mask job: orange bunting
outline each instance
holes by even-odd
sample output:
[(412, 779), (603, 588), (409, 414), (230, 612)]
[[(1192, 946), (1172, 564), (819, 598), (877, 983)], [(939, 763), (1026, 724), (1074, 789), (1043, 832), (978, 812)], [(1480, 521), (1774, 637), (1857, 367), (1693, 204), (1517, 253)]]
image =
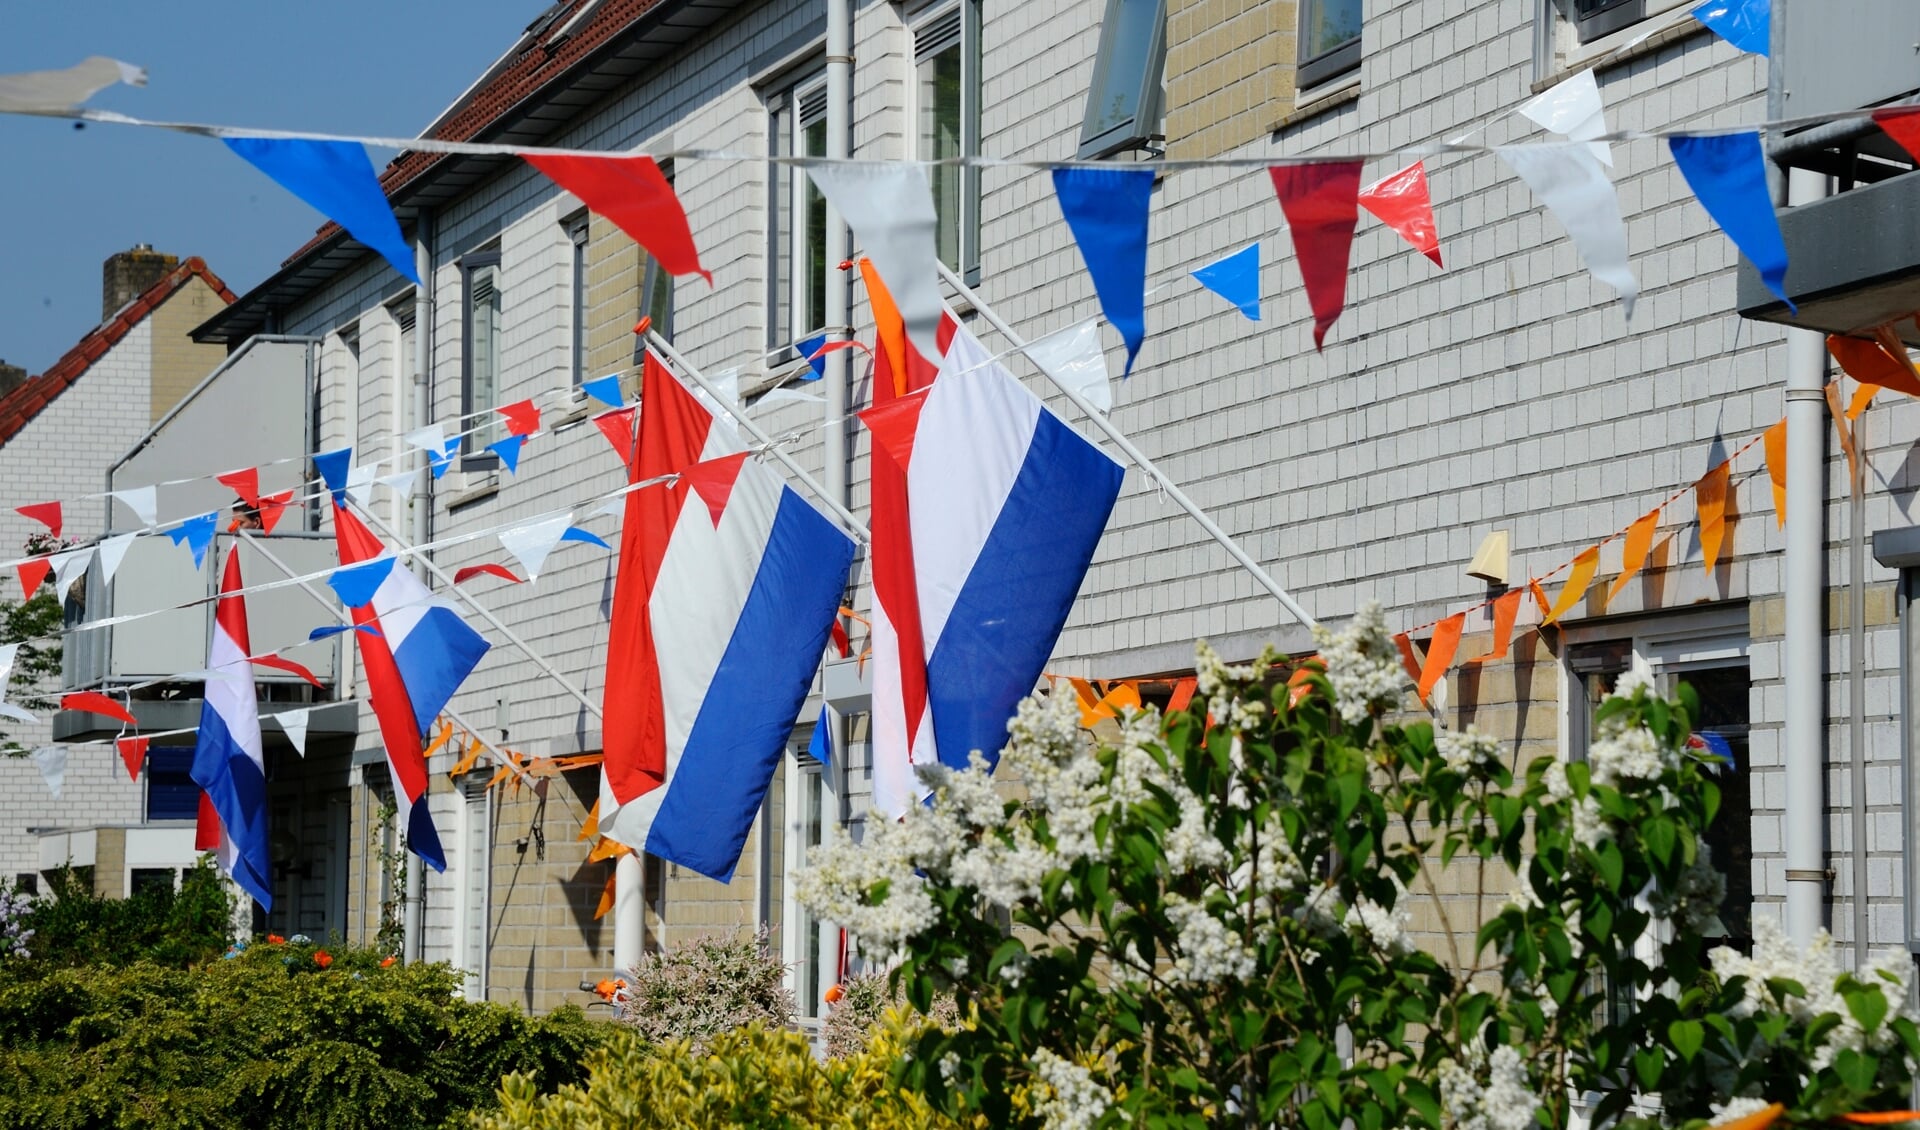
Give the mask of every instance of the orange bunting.
[(1881, 386), (1869, 384), (1858, 383), (1846, 410), (1846, 417), (1850, 420), (1856, 420), (1869, 405), (1878, 392), (1882, 390)]
[(1624, 539), (1621, 574), (1609, 589), (1607, 599), (1609, 604), (1614, 600), (1630, 581), (1645, 565), (1659, 521), (1661, 508), (1657, 507), (1635, 521), (1628, 529)]
[(1920, 1110), (1854, 1112), (1838, 1115), (1839, 1120), (1858, 1125), (1878, 1126), (1883, 1125), (1896, 1125), (1920, 1122)]
[(1189, 677), (1178, 681), (1173, 690), (1167, 710), (1169, 714), (1182, 712), (1186, 710), (1197, 690), (1197, 678)]
[(1780, 1118), (1785, 1112), (1784, 1104), (1773, 1103), (1759, 1111), (1718, 1125), (1709, 1130), (1765, 1130)]
[(1323, 670), (1316, 664), (1311, 666), (1303, 665), (1295, 670), (1288, 678), (1287, 683), (1290, 690), (1288, 703), (1289, 707), (1296, 706), (1311, 690), (1311, 679)]
[(1710, 576), (1717, 563), (1725, 536), (1725, 515), (1730, 478), (1730, 460), (1717, 465), (1695, 484), (1704, 568)]
[(1509, 651), (1520, 603), (1525, 590), (1513, 589), (1494, 600), (1492, 607), (1492, 651), (1477, 658), (1472, 662), (1488, 662), (1505, 658)]
[(1905, 360), (1905, 346), (1900, 344), (1895, 354), (1889, 354), (1882, 342), (1831, 334), (1827, 339), (1828, 351), (1846, 374), (1861, 383), (1887, 387), (1911, 396), (1920, 396), (1920, 378), (1915, 377), (1910, 366)]
[(585, 818), (577, 840), (582, 842), (594, 839), (599, 833), (599, 814), (600, 802), (597, 797)]
[(1418, 680), (1418, 692), (1421, 703), (1427, 703), (1432, 690), (1451, 664), (1463, 631), (1466, 613), (1462, 612), (1448, 617), (1436, 624), (1434, 634), (1427, 645), (1425, 658)]
[(602, 836), (590, 853), (587, 862), (597, 862), (627, 854), (633, 850), (627, 845)]
[(614, 907), (617, 887), (617, 873), (608, 876), (601, 897), (594, 913), (594, 920), (602, 918)]
[(1913, 395), (1920, 396), (1920, 369), (1916, 369), (1906, 345), (1895, 331), (1891, 322), (1873, 328), (1874, 336), (1884, 353), (1894, 361), (1894, 380), (1874, 382)]
[(1416, 657), (1409, 634), (1403, 632), (1394, 636), (1393, 640), (1400, 653), (1403, 665), (1410, 679), (1417, 685), (1420, 680), (1422, 672), (1420, 663)]
[[(1543, 621), (1543, 625), (1554, 623), (1582, 599), (1596, 574), (1599, 560), (1599, 549), (1597, 545), (1584, 550), (1573, 559), (1569, 578), (1552, 608)], [(1543, 598), (1536, 585), (1536, 599)]]
[(454, 727), (451, 723), (444, 723), (425, 751), (424, 757), (431, 758), (441, 748), (445, 745), (452, 736)]
[(1856, 497), (1860, 491), (1859, 457), (1852, 430), (1840, 405), (1838, 381), (1828, 383), (1825, 389), (1825, 396), (1844, 452), (1848, 460), (1850, 490)]
[(509, 777), (513, 771), (512, 766), (502, 765), (488, 781), (485, 787), (488, 791)]
[(1764, 454), (1771, 485), (1778, 526), (1784, 529), (1787, 513), (1787, 420), (1784, 418), (1764, 432), (1763, 443)]
[(464, 755), (449, 771), (449, 779), (455, 779), (471, 771), (475, 765), (483, 747), (477, 739), (471, 739)]
[(1531, 579), (1528, 584), (1537, 607), (1543, 619), (1541, 623), (1544, 627), (1552, 606), (1543, 589), (1538, 579)]

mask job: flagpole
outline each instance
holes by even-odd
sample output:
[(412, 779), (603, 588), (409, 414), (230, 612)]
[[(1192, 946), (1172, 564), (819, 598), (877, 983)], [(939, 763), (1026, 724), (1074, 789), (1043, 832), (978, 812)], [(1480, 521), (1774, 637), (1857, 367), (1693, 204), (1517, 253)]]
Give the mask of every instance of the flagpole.
[[(1167, 496), (1183, 509), (1300, 623), (1309, 627), (1318, 627), (1318, 622), (1248, 554), (1114, 425), (1076, 390), (1060, 380), (1036, 361), (1035, 366), (1100, 430), (1140, 468), (1156, 481)], [(941, 276), (987, 320), (1013, 346), (1024, 353), (1028, 343), (1021, 337), (945, 263), (935, 261)]]
[[(265, 547), (264, 542), (246, 529), (235, 531), (268, 562), (298, 584), (305, 592), (343, 624), (353, 627), (351, 618), (322, 595), (311, 583), (292, 571), (287, 564)], [(510, 769), (531, 787), (532, 782), (513, 760), (451, 708), (444, 708), (443, 712), (475, 738), (501, 764)]]
[[(731, 406), (740, 410), (734, 417), (742, 427), (777, 459), (838, 517), (846, 529), (862, 543), (871, 543), (871, 535), (867, 526), (863, 523), (808, 472), (795, 461), (746, 414), (742, 406), (735, 404)], [(673, 362), (678, 370), (724, 407), (730, 400), (697, 369), (655, 331), (649, 329), (647, 336), (649, 343)]]

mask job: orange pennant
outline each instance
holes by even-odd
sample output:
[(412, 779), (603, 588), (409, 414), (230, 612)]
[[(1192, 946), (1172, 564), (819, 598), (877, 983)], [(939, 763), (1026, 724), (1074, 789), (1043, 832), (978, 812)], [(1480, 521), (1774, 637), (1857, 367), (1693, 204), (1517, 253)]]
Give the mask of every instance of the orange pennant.
[(1825, 396), (1844, 452), (1847, 458), (1849, 470), (1849, 481), (1851, 492), (1857, 496), (1860, 488), (1859, 457), (1852, 430), (1840, 405), (1838, 381), (1828, 383), (1825, 389)]
[(1180, 679), (1175, 685), (1167, 710), (1168, 714), (1178, 713), (1186, 710), (1192, 699), (1197, 689), (1197, 679), (1193, 677)]
[(1610, 604), (1638, 572), (1644, 567), (1659, 520), (1661, 509), (1657, 507), (1635, 521), (1628, 529), (1624, 539), (1621, 574), (1609, 589), (1607, 599)]
[(597, 798), (587, 814), (577, 839), (582, 842), (591, 840), (599, 834), (599, 812), (600, 802)]
[(1128, 707), (1138, 711), (1142, 706), (1142, 700), (1136, 684), (1129, 682), (1123, 682), (1110, 691), (1103, 698), (1100, 705), (1107, 710), (1107, 717), (1119, 717), (1122, 711)]
[(1778, 526), (1784, 529), (1787, 513), (1787, 420), (1784, 418), (1764, 433), (1763, 440), (1764, 454), (1771, 485)]
[(1508, 655), (1519, 606), (1524, 590), (1512, 589), (1495, 600), (1492, 607), (1493, 630), (1492, 651), (1478, 658), (1473, 662), (1487, 662), (1502, 659)]
[[(1599, 546), (1594, 546), (1580, 552), (1573, 560), (1568, 581), (1561, 591), (1558, 599), (1543, 621), (1543, 625), (1553, 623), (1576, 605), (1585, 594), (1597, 571), (1599, 556)], [(1536, 598), (1544, 595), (1536, 592)]]
[(1855, 390), (1846, 410), (1846, 415), (1849, 420), (1856, 420), (1859, 416), (1870, 404), (1877, 393), (1882, 390), (1881, 386), (1857, 382)]
[(1723, 462), (1708, 472), (1695, 486), (1700, 527), (1700, 536), (1705, 571), (1710, 575), (1714, 570), (1723, 544), (1725, 532), (1725, 513), (1730, 477), (1730, 460)]
[(1890, 354), (1881, 342), (1839, 335), (1831, 335), (1826, 339), (1829, 352), (1847, 375), (1862, 383), (1882, 386), (1913, 396), (1920, 396), (1920, 378), (1916, 378), (1905, 358), (1906, 348), (1894, 338), (1898, 353)]
[(1537, 607), (1543, 619), (1542, 626), (1547, 622), (1545, 618), (1549, 615), (1552, 606), (1545, 593), (1538, 579), (1531, 579), (1528, 584)]
[(1425, 659), (1418, 681), (1418, 693), (1423, 704), (1427, 702), (1432, 689), (1450, 666), (1463, 630), (1466, 614), (1462, 612), (1446, 618), (1436, 625), (1434, 634), (1427, 646)]
[(1875, 383), (1920, 397), (1920, 369), (1916, 369), (1906, 345), (1895, 331), (1891, 322), (1874, 328), (1874, 335), (1885, 354), (1894, 361), (1896, 377), (1893, 381), (1880, 381)]
[(1290, 689), (1288, 706), (1296, 706), (1311, 690), (1311, 679), (1322, 671), (1318, 666), (1301, 665), (1288, 677), (1287, 684)]
[(603, 892), (595, 911), (594, 915), (595, 921), (601, 918), (614, 908), (617, 885), (617, 871), (609, 875), (603, 888)]
[(476, 763), (483, 747), (477, 738), (470, 742), (467, 750), (459, 762), (449, 770), (449, 779), (455, 779), (471, 771)]
[(630, 853), (632, 849), (627, 845), (602, 836), (590, 853), (587, 862), (598, 862)]
[(451, 738), (453, 731), (452, 723), (444, 723), (442, 727), (425, 750), (424, 757), (431, 758)]
[(1412, 642), (1408, 633), (1403, 632), (1394, 636), (1393, 640), (1400, 653), (1404, 668), (1412, 681), (1417, 685), (1422, 675), (1421, 666), (1414, 653)]

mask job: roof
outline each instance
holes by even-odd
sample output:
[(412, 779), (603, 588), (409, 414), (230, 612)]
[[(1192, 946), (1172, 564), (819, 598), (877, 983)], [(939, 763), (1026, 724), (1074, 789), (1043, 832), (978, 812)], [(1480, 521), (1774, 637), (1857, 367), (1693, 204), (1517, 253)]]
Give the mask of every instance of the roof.
[[(732, 0), (559, 0), (522, 33), (515, 45), (421, 135), (432, 139), (532, 145), (547, 142), (634, 79), (656, 70), (658, 63), (735, 11)], [(266, 329), (273, 313), (297, 301), (372, 252), (331, 222), (286, 260), (281, 269), (193, 332), (194, 340), (232, 345)], [(398, 155), (380, 174), (380, 183), (403, 225), (454, 200), (517, 158), (433, 153), (409, 150)]]
[(228, 305), (236, 302), (236, 296), (197, 255), (185, 261), (120, 309), (113, 316), (92, 330), (45, 372), (26, 381), (0, 398), (0, 445), (4, 445), (143, 320), (195, 277), (203, 279)]

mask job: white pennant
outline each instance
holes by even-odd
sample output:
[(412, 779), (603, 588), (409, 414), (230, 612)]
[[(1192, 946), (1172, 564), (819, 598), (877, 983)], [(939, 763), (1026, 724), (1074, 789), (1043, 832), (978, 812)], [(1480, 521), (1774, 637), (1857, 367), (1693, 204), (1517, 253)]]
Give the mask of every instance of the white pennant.
[(67, 551), (53, 556), (51, 560), (52, 571), (57, 599), (65, 601), (70, 585), (85, 573), (93, 553), (92, 548), (86, 548)]
[(1099, 341), (1096, 321), (1089, 320), (1037, 339), (1026, 346), (1025, 352), (1032, 361), (1064, 386), (1074, 390), (1102, 412), (1110, 411), (1112, 404), (1110, 380), (1104, 353)]
[(302, 708), (294, 710), (279, 712), (265, 716), (275, 721), (281, 727), (289, 742), (300, 756), (304, 758), (310, 708)]
[(617, 519), (624, 518), (628, 496), (623, 494), (605, 502), (590, 512), (589, 516), (607, 515)]
[(1629, 267), (1626, 234), (1615, 189), (1602, 168), (1585, 146), (1564, 143), (1499, 147), (1495, 151), (1521, 177), (1563, 224), (1592, 275), (1615, 289), (1626, 314), (1630, 319), (1639, 286)]
[(10, 688), (10, 678), (20, 644), (15, 643), (0, 645), (0, 716), (26, 723), (35, 723), (39, 720), (33, 715), (25, 710), (4, 700)]
[(157, 487), (149, 485), (110, 492), (111, 496), (119, 500), (132, 511), (144, 526), (150, 527), (157, 524)]
[(372, 487), (375, 479), (372, 467), (353, 466), (349, 469), (344, 489), (349, 498), (357, 505), (364, 507), (370, 504), (372, 496)]
[(59, 112), (75, 108), (99, 91), (117, 83), (139, 86), (147, 85), (147, 74), (143, 68), (102, 56), (90, 56), (75, 66), (61, 70), (0, 75), (0, 111), (15, 113)]
[(384, 476), (376, 480), (399, 495), (402, 501), (411, 500), (418, 482), (418, 471), (410, 471)]
[(690, 387), (696, 399), (720, 421), (731, 427), (737, 425), (736, 414), (742, 413), (738, 397), (739, 371), (736, 366), (708, 376), (707, 380), (721, 394), (717, 398), (695, 383)]
[(842, 219), (852, 227), (892, 297), (915, 349), (927, 360), (937, 363), (942, 354), (937, 344), (937, 333), (944, 307), (938, 284), (936, 233), (937, 219), (925, 173), (918, 165), (861, 165), (808, 166), (807, 172)]
[(428, 452), (432, 458), (438, 459), (443, 456), (446, 441), (441, 424), (435, 423), (406, 434), (403, 438), (410, 446)]
[(68, 758), (68, 750), (62, 746), (46, 746), (35, 750), (32, 755), (42, 777), (53, 797), (58, 799), (61, 795)]
[(520, 563), (525, 571), (529, 582), (534, 581), (547, 558), (571, 523), (571, 514), (541, 520), (501, 532), (497, 535), (500, 542)]
[(1589, 69), (1572, 76), (1524, 103), (1517, 112), (1548, 130), (1573, 140), (1590, 142), (1588, 148), (1601, 163), (1610, 168), (1614, 165), (1608, 142), (1591, 140), (1607, 133), (1603, 104), (1593, 71)]
[(126, 533), (103, 539), (97, 547), (102, 574), (102, 585), (111, 584), (114, 576), (125, 557), (133, 541), (139, 536), (135, 533)]
[(825, 400), (824, 396), (805, 393), (795, 389), (777, 388), (767, 392), (756, 402), (755, 407), (771, 406), (783, 403), (797, 403), (824, 404)]

